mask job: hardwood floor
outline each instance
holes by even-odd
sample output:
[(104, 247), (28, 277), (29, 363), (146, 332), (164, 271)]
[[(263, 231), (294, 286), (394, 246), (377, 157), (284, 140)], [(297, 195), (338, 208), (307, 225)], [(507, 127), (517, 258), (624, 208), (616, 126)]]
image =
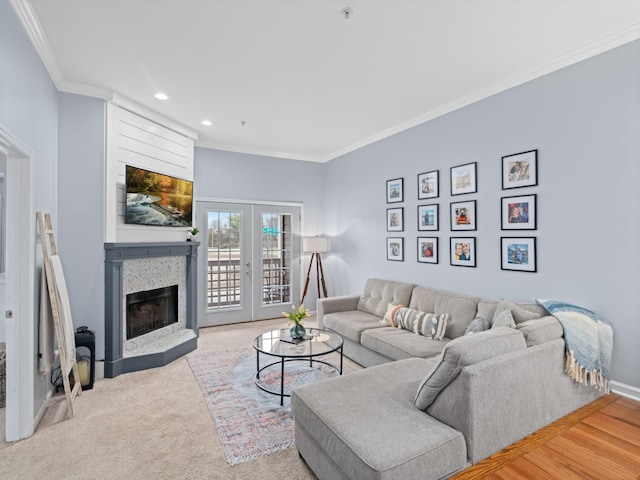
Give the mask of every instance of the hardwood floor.
[(452, 480), (471, 480), (475, 479), (496, 480), (620, 480), (640, 480), (640, 403), (615, 394), (610, 394), (545, 427), (453, 477)]

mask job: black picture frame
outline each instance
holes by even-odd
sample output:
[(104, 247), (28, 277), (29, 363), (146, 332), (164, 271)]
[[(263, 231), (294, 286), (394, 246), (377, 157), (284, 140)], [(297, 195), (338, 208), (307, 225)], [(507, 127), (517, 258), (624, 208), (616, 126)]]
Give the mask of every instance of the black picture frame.
[(537, 241), (536, 237), (501, 237), (500, 251), (501, 259), (501, 269), (504, 270), (527, 272), (533, 273), (537, 272)]
[(428, 172), (417, 174), (418, 184), (418, 200), (421, 200), (439, 197), (439, 170), (436, 170)]
[(467, 194), (473, 193), (477, 193), (477, 161), (465, 164), (451, 167), (450, 178), (451, 196)]
[(404, 237), (387, 237), (387, 260), (392, 261), (404, 261)]
[(425, 205), (420, 205), (417, 207), (418, 221), (418, 231), (439, 231), (439, 204), (427, 204)]
[(505, 190), (515, 188), (529, 187), (538, 185), (538, 149), (518, 153), (509, 155), (502, 157), (502, 189)]
[(450, 263), (452, 266), (471, 267), (476, 267), (476, 237), (450, 237)]
[(452, 231), (473, 231), (477, 230), (477, 215), (476, 200), (468, 200), (470, 201), (452, 202), (450, 204), (450, 227)]
[(404, 178), (395, 178), (397, 179), (386, 180), (386, 203), (398, 203), (404, 201)]
[(438, 237), (417, 237), (417, 259), (418, 263), (423, 263), (438, 264)]
[(537, 194), (503, 197), (501, 199), (501, 230), (536, 230), (537, 226)]
[(404, 207), (396, 207), (394, 208), (387, 208), (387, 232), (400, 232), (404, 231)]

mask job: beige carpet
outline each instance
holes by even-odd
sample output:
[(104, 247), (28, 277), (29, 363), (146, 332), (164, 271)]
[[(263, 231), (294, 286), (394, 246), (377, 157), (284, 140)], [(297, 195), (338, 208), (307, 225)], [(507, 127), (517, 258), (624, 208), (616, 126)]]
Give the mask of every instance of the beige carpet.
[[(315, 478), (293, 448), (233, 467), (228, 464), (200, 389), (184, 357), (164, 367), (121, 375), (113, 379), (97, 379), (93, 389), (85, 391), (75, 402), (76, 417), (69, 420), (64, 419), (65, 405), (63, 396), (55, 396), (33, 436), (20, 442), (0, 443), (0, 478), (4, 480), (67, 479), (125, 479), (129, 480), (170, 479), (287, 479), (291, 480)], [(253, 338), (263, 331), (286, 326), (285, 319), (277, 319), (250, 323), (200, 329), (197, 352), (250, 345)], [(306, 321), (306, 326), (314, 326), (313, 321)]]

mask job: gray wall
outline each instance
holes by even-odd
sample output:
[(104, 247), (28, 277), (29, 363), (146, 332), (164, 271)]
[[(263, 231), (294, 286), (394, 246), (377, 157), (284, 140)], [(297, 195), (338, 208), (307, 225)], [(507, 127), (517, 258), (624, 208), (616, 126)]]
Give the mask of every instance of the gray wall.
[(96, 359), (104, 359), (104, 333), (105, 329), (104, 312), (104, 203), (105, 101), (93, 98), (61, 93), (59, 105), (59, 149), (58, 178), (60, 186), (58, 197), (59, 214), (57, 239), (60, 255), (65, 271), (65, 278), (71, 298), (72, 314), (74, 326), (87, 326), (96, 333)]
[[(0, 123), (34, 153), (33, 171), (34, 175), (34, 187), (33, 196), (35, 209), (52, 213), (54, 225), (57, 221), (57, 170), (58, 148), (57, 138), (58, 130), (58, 93), (38, 56), (33, 48), (8, 1), (4, 0), (0, 2)], [(36, 368), (34, 375), (34, 415), (39, 411), (50, 388), (49, 376), (41, 377)], [(36, 274), (36, 312), (38, 312), (40, 279), (38, 267)], [(39, 243), (36, 249), (37, 264), (43, 263)], [(34, 339), (35, 351), (37, 353), (37, 335)], [(23, 221), (35, 222), (35, 217)], [(38, 364), (34, 358), (34, 366)], [(8, 177), (7, 182), (13, 181)]]
[[(325, 230), (335, 237), (336, 254), (326, 262), (331, 290), (336, 294), (360, 292), (366, 277), (375, 276), (495, 298), (529, 301), (534, 297), (563, 299), (590, 308), (615, 326), (613, 380), (640, 388), (640, 357), (639, 284), (640, 260), (630, 247), (639, 237), (638, 215), (640, 155), (640, 41), (635, 42), (487, 99), (336, 159), (328, 164), (324, 206), (329, 213)], [(519, 236), (500, 230), (500, 197), (538, 193), (538, 229), (532, 233), (520, 232), (520, 236), (537, 236), (538, 274), (500, 270), (500, 236)], [(417, 173), (440, 169), (440, 230), (436, 233), (441, 244), (439, 265), (416, 263), (417, 212)], [(477, 268), (452, 267), (449, 263), (449, 236), (468, 236), (466, 232), (450, 232), (449, 221), (450, 201), (477, 199), (478, 231), (467, 233), (477, 238)], [(501, 190), (501, 156), (539, 148), (539, 187)], [(385, 216), (388, 206), (402, 206), (405, 210), (405, 262), (386, 262), (386, 236), (399, 236), (386, 232)], [(450, 167), (471, 162), (478, 162), (478, 193), (450, 197)], [(406, 200), (401, 204), (386, 205), (385, 181), (404, 176)], [(433, 232), (419, 232), (430, 237)]]

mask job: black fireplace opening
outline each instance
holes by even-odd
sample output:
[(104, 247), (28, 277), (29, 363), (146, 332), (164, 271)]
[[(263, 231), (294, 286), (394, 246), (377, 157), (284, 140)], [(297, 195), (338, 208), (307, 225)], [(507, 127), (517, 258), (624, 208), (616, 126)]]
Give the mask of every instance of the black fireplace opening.
[(137, 337), (178, 322), (178, 285), (175, 285), (161, 288), (133, 293), (126, 296), (126, 330), (127, 340)]

